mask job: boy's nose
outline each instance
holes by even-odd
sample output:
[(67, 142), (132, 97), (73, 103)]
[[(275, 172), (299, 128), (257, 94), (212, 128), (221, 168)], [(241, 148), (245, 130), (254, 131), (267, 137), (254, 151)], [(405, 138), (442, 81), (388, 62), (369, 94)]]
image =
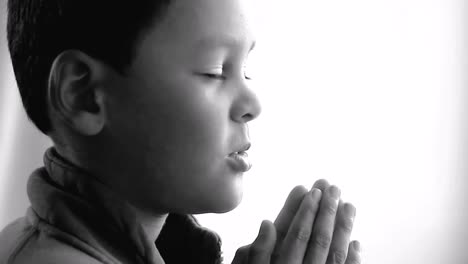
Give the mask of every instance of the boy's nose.
[(261, 106), (257, 96), (247, 85), (244, 84), (240, 87), (238, 95), (235, 100), (232, 107), (231, 112), (231, 117), (234, 121), (242, 123), (246, 123), (258, 117), (261, 112)]

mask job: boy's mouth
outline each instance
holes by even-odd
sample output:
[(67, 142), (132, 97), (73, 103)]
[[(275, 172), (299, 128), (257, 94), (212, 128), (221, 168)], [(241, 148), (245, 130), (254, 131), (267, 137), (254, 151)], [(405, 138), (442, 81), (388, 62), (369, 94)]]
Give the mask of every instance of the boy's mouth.
[(248, 143), (241, 147), (239, 151), (233, 152), (228, 156), (229, 164), (232, 166), (230, 167), (236, 171), (243, 172), (249, 171), (248, 170), (253, 166), (248, 158), (247, 150), (248, 150), (252, 144)]
[(249, 170), (252, 166), (252, 165), (248, 157), (248, 155), (246, 151), (242, 151), (238, 152), (234, 152), (229, 155), (228, 158), (229, 163), (232, 169), (239, 172), (245, 172)]

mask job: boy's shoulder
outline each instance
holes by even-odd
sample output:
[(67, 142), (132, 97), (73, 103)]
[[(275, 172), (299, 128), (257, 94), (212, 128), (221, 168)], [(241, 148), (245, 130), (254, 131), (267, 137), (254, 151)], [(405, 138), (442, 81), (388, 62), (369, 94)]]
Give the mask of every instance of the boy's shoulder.
[(78, 241), (72, 242), (77, 239), (70, 237), (66, 237), (58, 231), (34, 220), (33, 211), (29, 209), (27, 215), (18, 219), (7, 226), (0, 232), (0, 264), (21, 264), (25, 263), (48, 264), (60, 263), (79, 264), (86, 263), (93, 264), (106, 263), (106, 261), (101, 261), (86, 252), (87, 249)]

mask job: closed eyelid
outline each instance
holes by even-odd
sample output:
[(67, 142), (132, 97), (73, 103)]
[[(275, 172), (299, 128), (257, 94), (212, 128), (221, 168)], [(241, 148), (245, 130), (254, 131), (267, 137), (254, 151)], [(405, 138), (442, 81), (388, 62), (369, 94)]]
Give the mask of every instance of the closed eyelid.
[(203, 68), (201, 70), (202, 72), (211, 73), (219, 73), (219, 74), (223, 73), (224, 67), (220, 65), (220, 66), (209, 67)]
[(201, 74), (208, 75), (218, 75), (222, 76), (235, 75), (237, 71), (238, 72), (243, 74), (241, 75), (245, 75), (246, 72), (249, 67), (248, 67), (247, 63), (238, 63), (240, 64), (230, 62), (226, 62), (221, 65), (220, 64), (215, 66), (205, 67), (200, 67), (198, 71), (197, 72)]

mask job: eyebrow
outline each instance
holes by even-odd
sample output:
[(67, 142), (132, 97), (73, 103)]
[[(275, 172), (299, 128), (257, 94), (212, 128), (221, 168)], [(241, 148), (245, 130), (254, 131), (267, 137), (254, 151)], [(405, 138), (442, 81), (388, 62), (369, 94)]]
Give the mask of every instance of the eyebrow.
[[(219, 36), (211, 36), (203, 38), (202, 38), (198, 41), (197, 42), (197, 47), (206, 47), (204, 46), (213, 47), (240, 47), (244, 46), (245, 40), (247, 38), (238, 37), (231, 35), (223, 35)], [(249, 52), (253, 50), (254, 49), (256, 45), (256, 40), (251, 40), (250, 45)]]

